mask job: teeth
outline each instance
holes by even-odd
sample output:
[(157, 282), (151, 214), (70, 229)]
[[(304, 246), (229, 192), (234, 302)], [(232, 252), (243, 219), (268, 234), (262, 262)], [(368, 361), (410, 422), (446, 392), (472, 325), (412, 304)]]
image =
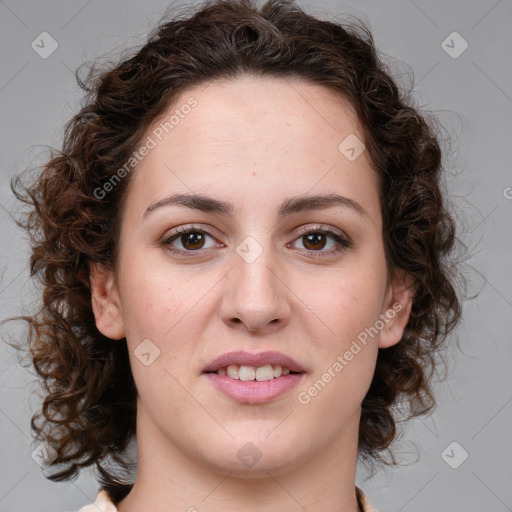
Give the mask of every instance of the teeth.
[(290, 374), (290, 370), (288, 368), (284, 368), (280, 365), (271, 365), (269, 364), (261, 367), (255, 367), (247, 365), (230, 365), (224, 368), (220, 368), (216, 373), (220, 375), (226, 375), (233, 379), (245, 381), (267, 381), (281, 376)]
[(274, 378), (274, 370), (272, 366), (271, 365), (267, 365), (262, 367), (258, 367), (255, 373), (256, 380), (259, 381), (266, 381), (270, 380)]
[(239, 366), (237, 365), (229, 365), (227, 368), (227, 376), (233, 379), (239, 379)]
[(239, 380), (245, 381), (249, 381), (254, 380), (256, 373), (255, 369), (251, 366), (241, 365), (239, 369)]

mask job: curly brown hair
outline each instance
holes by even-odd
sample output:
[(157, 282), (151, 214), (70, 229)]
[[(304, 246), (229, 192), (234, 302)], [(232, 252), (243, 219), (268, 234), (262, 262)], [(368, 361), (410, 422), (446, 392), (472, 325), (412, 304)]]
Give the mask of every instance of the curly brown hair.
[[(131, 486), (120, 479), (120, 471), (127, 468), (126, 449), (135, 434), (136, 391), (125, 343), (113, 342), (98, 331), (92, 310), (89, 265), (94, 262), (113, 268), (116, 263), (121, 207), (130, 176), (120, 180), (104, 199), (97, 193), (125, 164), (150, 127), (183, 89), (216, 79), (232, 79), (245, 73), (286, 78), (300, 78), (333, 90), (352, 104), (364, 129), (364, 143), (379, 179), (384, 243), (389, 270), (403, 269), (413, 277), (415, 290), (410, 318), (400, 343), (379, 351), (374, 377), (362, 406), (358, 451), (364, 460), (378, 460), (396, 436), (395, 405), (408, 402), (411, 418), (429, 411), (434, 405), (431, 386), (435, 356), (461, 315), (453, 268), (454, 224), (442, 192), (442, 151), (433, 124), (396, 85), (376, 51), (371, 33), (362, 21), (344, 24), (324, 21), (307, 14), (290, 0), (271, 0), (260, 7), (248, 0), (204, 2), (196, 12), (162, 21), (150, 35), (147, 42), (130, 57), (105, 69), (92, 68), (84, 80), (77, 78), (85, 93), (85, 104), (66, 126), (62, 150), (53, 154), (32, 185), (24, 185), (18, 176), (12, 182), (13, 193), (30, 208), (21, 224), (28, 230), (32, 246), (31, 273), (43, 286), (42, 305), (34, 315), (21, 317), (29, 323), (28, 342), (32, 363), (43, 382), (46, 395), (41, 409), (30, 421), (37, 438), (50, 444), (57, 454), (50, 480), (74, 478), (82, 467), (96, 465), (100, 481), (117, 501), (127, 494)], [(108, 467), (109, 461), (120, 465), (117, 470)]]

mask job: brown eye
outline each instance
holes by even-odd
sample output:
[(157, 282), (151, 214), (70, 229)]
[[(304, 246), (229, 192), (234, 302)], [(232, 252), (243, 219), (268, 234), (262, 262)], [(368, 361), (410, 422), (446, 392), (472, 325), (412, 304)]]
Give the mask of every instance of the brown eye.
[(299, 234), (299, 238), (295, 240), (300, 240), (305, 251), (314, 257), (332, 256), (345, 250), (353, 246), (349, 238), (339, 233), (329, 229), (309, 228), (304, 228)]
[(192, 250), (201, 249), (204, 244), (205, 239), (203, 234), (199, 232), (190, 232), (180, 236), (180, 240), (183, 245), (186, 249)]
[(303, 235), (302, 239), (305, 241), (303, 243), (306, 248), (314, 250), (320, 250), (324, 248), (326, 244), (326, 235), (322, 233), (315, 233), (311, 234)]
[[(215, 241), (211, 235), (205, 231), (193, 228), (181, 228), (171, 233), (162, 240), (162, 244), (170, 250), (174, 252), (192, 252), (211, 247), (215, 245), (214, 243), (208, 247), (205, 247), (206, 239), (208, 237)], [(182, 247), (177, 246), (178, 242)]]

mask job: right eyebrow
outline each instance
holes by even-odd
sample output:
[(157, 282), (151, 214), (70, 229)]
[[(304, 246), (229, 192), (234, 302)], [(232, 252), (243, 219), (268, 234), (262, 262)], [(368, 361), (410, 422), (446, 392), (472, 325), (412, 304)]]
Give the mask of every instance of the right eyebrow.
[(234, 214), (234, 207), (232, 203), (228, 202), (220, 201), (216, 199), (201, 195), (195, 194), (176, 194), (157, 201), (149, 205), (149, 206), (144, 213), (144, 216), (161, 207), (168, 206), (177, 205), (206, 212), (228, 214)]

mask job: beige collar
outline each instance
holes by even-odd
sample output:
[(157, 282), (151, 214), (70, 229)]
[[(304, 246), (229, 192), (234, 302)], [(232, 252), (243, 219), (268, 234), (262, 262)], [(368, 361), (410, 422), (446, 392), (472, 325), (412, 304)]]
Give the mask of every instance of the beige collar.
[[(105, 490), (100, 490), (97, 495), (94, 503), (85, 506), (80, 509), (79, 512), (118, 512), (116, 507)], [(377, 510), (373, 507), (364, 493), (360, 488), (356, 486), (356, 496), (362, 512), (377, 512)]]

